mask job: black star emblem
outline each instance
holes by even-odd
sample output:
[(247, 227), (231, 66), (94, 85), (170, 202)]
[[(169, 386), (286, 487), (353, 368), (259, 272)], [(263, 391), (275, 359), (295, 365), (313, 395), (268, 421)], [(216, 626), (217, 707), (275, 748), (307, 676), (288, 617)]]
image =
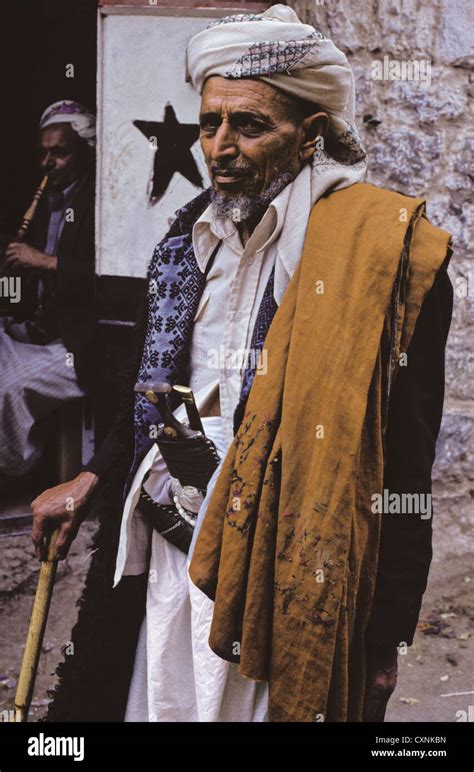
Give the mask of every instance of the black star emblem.
[(150, 199), (154, 204), (164, 195), (175, 172), (179, 173), (197, 187), (203, 188), (203, 181), (191, 152), (191, 147), (199, 136), (199, 126), (195, 124), (182, 124), (177, 120), (175, 112), (171, 104), (166, 104), (163, 122), (157, 122), (134, 120), (133, 123), (147, 139), (156, 142), (157, 148), (155, 152), (152, 185)]

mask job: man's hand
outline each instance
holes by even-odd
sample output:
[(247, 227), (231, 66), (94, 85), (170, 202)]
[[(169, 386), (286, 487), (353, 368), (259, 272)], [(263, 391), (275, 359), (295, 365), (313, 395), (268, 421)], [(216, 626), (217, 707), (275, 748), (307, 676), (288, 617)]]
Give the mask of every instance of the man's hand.
[(369, 646), (367, 650), (367, 668), (366, 687), (363, 722), (383, 722), (388, 701), (394, 690), (397, 682), (398, 665), (397, 660), (398, 652), (395, 646), (384, 647), (380, 646), (374, 647)]
[(3, 270), (10, 269), (20, 269), (24, 268), (40, 270), (56, 270), (57, 266), (57, 257), (48, 255), (33, 247), (23, 242), (11, 242), (8, 246), (5, 253), (5, 258), (2, 266)]
[(55, 528), (60, 527), (55, 547), (56, 556), (61, 560), (65, 558), (82, 522), (84, 515), (82, 511), (98, 482), (99, 478), (91, 472), (84, 471), (71, 481), (59, 485), (45, 491), (36, 498), (31, 504), (33, 515), (32, 540), (35, 547), (36, 557), (41, 560), (46, 560), (45, 539)]

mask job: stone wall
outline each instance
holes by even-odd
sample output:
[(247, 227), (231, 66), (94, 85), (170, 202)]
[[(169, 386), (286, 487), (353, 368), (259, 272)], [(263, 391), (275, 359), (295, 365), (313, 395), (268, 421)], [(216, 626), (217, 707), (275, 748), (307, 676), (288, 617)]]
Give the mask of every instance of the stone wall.
[[(429, 217), (433, 223), (449, 231), (453, 237), (454, 252), (449, 273), (455, 290), (453, 318), (447, 352), (447, 386), (443, 423), (439, 439), (434, 473), (435, 511), (435, 560), (467, 550), (472, 539), (472, 515), (474, 499), (474, 405), (472, 388), (474, 320), (474, 266), (468, 249), (471, 242), (474, 205), (472, 196), (474, 133), (472, 90), (472, 67), (474, 60), (474, 5), (464, 0), (295, 0), (291, 3), (301, 18), (331, 37), (347, 55), (353, 67), (356, 80), (358, 125), (369, 154), (368, 182), (412, 195), (426, 197)], [(401, 62), (430, 61), (432, 83), (413, 80), (376, 80), (372, 78), (372, 61), (384, 61), (384, 57)]]

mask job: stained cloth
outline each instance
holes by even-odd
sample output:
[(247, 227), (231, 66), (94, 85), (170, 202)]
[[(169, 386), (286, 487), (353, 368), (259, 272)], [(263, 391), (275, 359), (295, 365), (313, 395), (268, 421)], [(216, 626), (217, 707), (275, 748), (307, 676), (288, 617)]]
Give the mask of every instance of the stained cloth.
[[(383, 439), (389, 393), (401, 353), (407, 349), (421, 305), (447, 252), (450, 235), (430, 224), (424, 215), (424, 202), (360, 183), (321, 199), (312, 211), (301, 262), (276, 313), (265, 342), (270, 365), (267, 376), (254, 380), (241, 426), (224, 461), (196, 543), (190, 567), (191, 580), (215, 602), (209, 645), (217, 655), (239, 664), (239, 673), (252, 679), (269, 681), (269, 720), (334, 721), (361, 720), (365, 687), (365, 631), (370, 612), (376, 579), (380, 520), (371, 510), (371, 495), (383, 490)], [(233, 655), (238, 641), (240, 656)]]

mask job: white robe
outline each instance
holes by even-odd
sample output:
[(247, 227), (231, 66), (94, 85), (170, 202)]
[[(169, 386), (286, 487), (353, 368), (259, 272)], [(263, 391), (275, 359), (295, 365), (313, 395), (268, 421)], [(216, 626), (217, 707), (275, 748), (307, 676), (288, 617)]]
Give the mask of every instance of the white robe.
[[(225, 661), (211, 651), (208, 641), (214, 603), (192, 583), (187, 570), (191, 559), (153, 530), (145, 617), (140, 632), (126, 713), (125, 721), (240, 721), (267, 721), (268, 688), (266, 683), (258, 683), (240, 676), (237, 665)], [(220, 417), (203, 418), (204, 430), (222, 450)], [(212, 479), (200, 512), (205, 509), (218, 469)]]
[[(164, 503), (163, 492), (168, 473), (156, 443), (143, 460), (135, 476), (125, 504), (114, 581), (115, 587), (123, 574), (132, 575), (149, 572), (145, 617), (140, 631), (125, 717), (125, 721), (267, 721), (268, 683), (244, 679), (238, 672), (238, 666), (223, 660), (213, 653), (208, 644), (214, 604), (190, 580), (188, 570), (192, 550), (220, 469), (216, 470), (208, 485), (207, 494), (200, 507), (193, 541), (188, 557), (153, 530), (136, 508), (143, 478), (152, 469), (145, 487), (155, 500)], [(218, 387), (222, 416), (203, 417), (204, 431), (215, 443), (222, 460), (233, 438), (232, 417), (239, 395), (242, 372), (225, 365), (216, 371), (208, 362), (210, 348), (238, 351), (249, 348), (254, 322), (271, 268), (275, 266), (274, 298), (279, 304), (300, 259), (311, 201), (310, 170), (307, 166), (290, 185), (276, 197), (243, 249), (234, 223), (213, 220), (212, 210), (206, 209), (193, 228), (193, 244), (199, 267), (203, 272), (216, 241), (222, 239), (222, 245), (207, 278), (206, 288), (196, 313), (191, 350), (190, 386), (194, 389), (197, 406), (201, 408)], [(182, 404), (174, 413), (178, 419), (185, 420), (185, 410)]]

